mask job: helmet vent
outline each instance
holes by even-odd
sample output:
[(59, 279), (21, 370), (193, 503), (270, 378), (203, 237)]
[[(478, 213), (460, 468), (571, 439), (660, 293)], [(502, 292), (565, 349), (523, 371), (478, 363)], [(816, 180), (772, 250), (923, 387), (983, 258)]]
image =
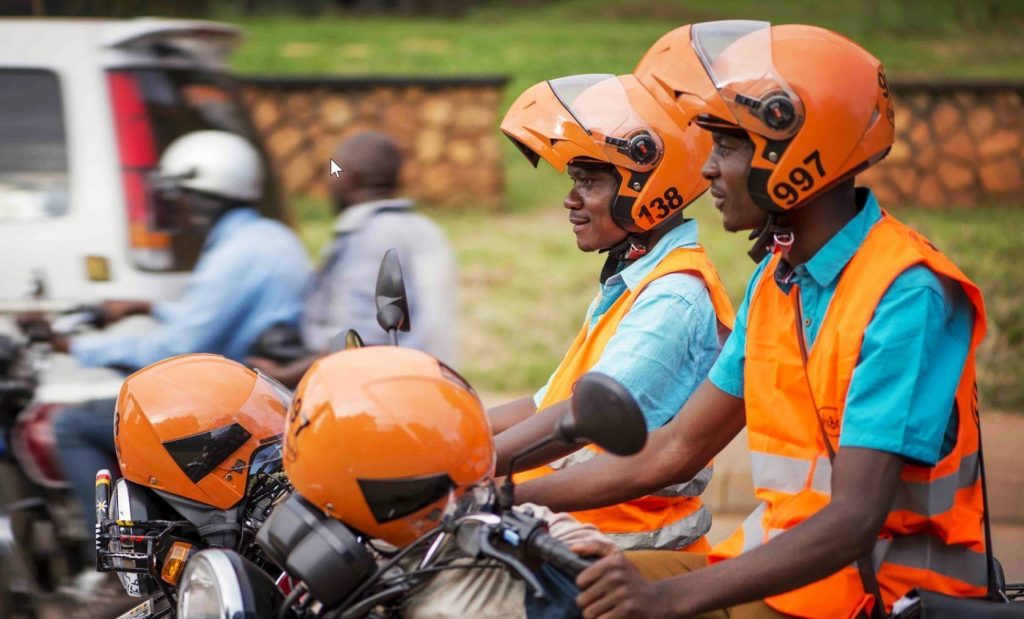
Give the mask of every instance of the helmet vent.
[(194, 483), (198, 483), (250, 439), (252, 435), (238, 423), (232, 424), (191, 436), (164, 442), (163, 446), (186, 475)]
[(371, 512), (378, 523), (384, 524), (423, 509), (447, 495), (456, 485), (446, 473), (437, 475), (409, 478), (385, 479), (357, 479), (358, 483)]

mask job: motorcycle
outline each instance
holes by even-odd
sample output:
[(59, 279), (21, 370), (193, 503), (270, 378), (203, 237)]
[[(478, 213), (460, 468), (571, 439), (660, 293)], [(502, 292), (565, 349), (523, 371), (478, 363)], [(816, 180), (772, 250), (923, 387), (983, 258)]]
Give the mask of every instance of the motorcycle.
[[(280, 421), (291, 403), (292, 392), (272, 378), (223, 358), (209, 355), (182, 355), (147, 366), (126, 379), (122, 387), (122, 400), (115, 415), (115, 443), (123, 475), (115, 480), (107, 469), (96, 472), (96, 572), (115, 572), (127, 594), (143, 601), (120, 616), (129, 619), (152, 619), (175, 614), (181, 570), (190, 557), (204, 548), (228, 548), (264, 572), (276, 576), (280, 571), (254, 541), (256, 533), (275, 505), (292, 492), (282, 469), (280, 453)], [(284, 363), (306, 354), (299, 335), (292, 326), (274, 325), (265, 331), (251, 349), (252, 353)], [(248, 399), (236, 408), (237, 418), (216, 420), (212, 407), (219, 393), (230, 391), (244, 381)], [(215, 477), (230, 482), (241, 475), (245, 483), (230, 490), (230, 501), (203, 492), (197, 487)], [(227, 432), (245, 444), (258, 443), (250, 453), (226, 460), (241, 443), (225, 450), (217, 443)], [(207, 368), (196, 382), (174, 382), (183, 378), (172, 366), (192, 363)], [(152, 452), (159, 452), (176, 463), (170, 472), (153, 473)], [(141, 435), (126, 436), (134, 426), (147, 425), (143, 437), (157, 437), (144, 450), (132, 445)], [(157, 436), (168, 421), (181, 421), (187, 435)], [(167, 486), (173, 475), (184, 476), (177, 487)], [(155, 407), (155, 423), (142, 410), (148, 406)], [(350, 346), (362, 344), (353, 332), (346, 339)], [(251, 428), (236, 427), (243, 417), (255, 424)], [(155, 383), (160, 383), (161, 394), (153, 393)], [(151, 395), (146, 406), (141, 403), (147, 393)], [(226, 367), (229, 374), (218, 375)]]
[[(227, 617), (342, 618), (400, 616), (404, 607), (439, 573), (455, 570), (500, 568), (524, 583), (533, 600), (565, 604), (564, 614), (579, 613), (571, 599), (572, 578), (590, 564), (549, 533), (547, 522), (527, 508), (514, 508), (514, 484), (509, 476), (499, 488), (489, 479), (466, 493), (440, 524), (401, 549), (388, 548), (328, 514), (296, 492), (276, 506), (256, 535), (256, 543), (281, 571), (277, 575), (230, 549), (206, 549), (190, 557), (180, 580), (177, 615), (183, 618), (219, 616)], [(641, 411), (626, 389), (608, 376), (592, 372), (579, 381), (572, 403), (572, 409), (547, 438), (525, 449), (517, 458), (524, 457), (554, 441), (573, 444), (595, 443), (614, 454), (627, 455), (640, 451), (646, 441), (646, 428)], [(389, 252), (382, 262), (377, 284), (378, 322), (396, 344), (397, 332), (409, 329), (407, 301), (397, 257)]]
[(272, 379), (225, 358), (194, 353), (161, 361), (135, 373), (124, 382), (115, 417), (115, 440), (122, 477), (112, 482), (110, 472), (102, 469), (96, 475), (96, 572), (115, 572), (128, 596), (146, 599), (122, 616), (139, 619), (173, 614), (181, 570), (190, 555), (206, 547), (230, 548), (268, 572), (275, 570), (253, 539), (274, 505), (292, 490), (281, 468), (279, 426), (291, 401), (291, 392)]
[(68, 336), (83, 330), (102, 327), (102, 311), (96, 306), (80, 306), (59, 314), (43, 332), (38, 321), (20, 325), (20, 332), (0, 335), (0, 617), (34, 616), (40, 601), (57, 598), (73, 576), (85, 568), (80, 549), (88, 537), (75, 501), (69, 496), (57, 457), (52, 423), (65, 405), (85, 399), (115, 385), (118, 379), (100, 371), (90, 377), (92, 392), (82, 391), (60, 381), (66, 360), (55, 357), (48, 341), (51, 333)]

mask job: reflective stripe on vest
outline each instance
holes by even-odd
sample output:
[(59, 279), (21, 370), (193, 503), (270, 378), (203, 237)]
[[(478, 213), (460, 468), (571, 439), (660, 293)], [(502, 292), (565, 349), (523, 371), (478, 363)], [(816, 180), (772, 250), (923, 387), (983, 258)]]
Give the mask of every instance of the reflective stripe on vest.
[[(690, 481), (668, 487), (656, 493), (617, 505), (571, 513), (580, 521), (593, 524), (614, 539), (621, 549), (680, 549), (701, 538), (709, 530), (711, 517), (698, 497), (712, 477), (710, 466)], [(705, 283), (718, 321), (731, 330), (734, 318), (734, 313), (727, 293), (702, 247), (682, 247), (670, 251), (639, 284), (623, 293), (590, 329), (586, 320), (552, 378), (538, 410), (542, 410), (571, 396), (573, 384), (597, 363), (608, 341), (643, 290), (653, 281), (668, 274), (684, 272), (699, 276)], [(600, 450), (590, 445), (554, 463), (517, 474), (514, 479), (519, 483), (549, 474), (557, 469), (575, 465), (593, 458)]]
[[(826, 507), (831, 497), (831, 467), (819, 425), (820, 414), (833, 446), (837, 446), (847, 391), (858, 360), (864, 333), (883, 294), (904, 270), (919, 264), (961, 285), (976, 312), (971, 346), (954, 399), (959, 431), (954, 448), (933, 467), (905, 465), (893, 504), (880, 533), (874, 556), (886, 607), (916, 585), (956, 596), (984, 595), (986, 576), (978, 454), (974, 351), (984, 335), (985, 313), (979, 290), (956, 267), (916, 233), (885, 213), (844, 269), (804, 366), (797, 340), (799, 325), (795, 301), (799, 291), (795, 285), (787, 296), (773, 278), (780, 256), (773, 257), (750, 295), (744, 383), (748, 436), (755, 492), (761, 503), (733, 536), (712, 550), (709, 560), (715, 562), (748, 551), (787, 531)], [(864, 604), (866, 595), (854, 565), (819, 581), (765, 601), (783, 614), (803, 617), (854, 616)]]
[(663, 549), (683, 549), (698, 541), (711, 528), (712, 518), (710, 511), (703, 504), (699, 509), (685, 517), (656, 530), (648, 532), (624, 533), (611, 533), (607, 534), (620, 550), (635, 550), (656, 548)]
[[(980, 469), (977, 452), (962, 456), (958, 469), (953, 473), (934, 479), (929, 483), (900, 480), (891, 510), (905, 510), (928, 516), (935, 516), (946, 512), (952, 508), (956, 491), (974, 485), (978, 479)], [(810, 473), (811, 463), (805, 460), (758, 452), (750, 452), (754, 486), (783, 493), (794, 494), (804, 489), (807, 477)], [(824, 494), (831, 495), (831, 465), (826, 457), (818, 457), (809, 488)]]

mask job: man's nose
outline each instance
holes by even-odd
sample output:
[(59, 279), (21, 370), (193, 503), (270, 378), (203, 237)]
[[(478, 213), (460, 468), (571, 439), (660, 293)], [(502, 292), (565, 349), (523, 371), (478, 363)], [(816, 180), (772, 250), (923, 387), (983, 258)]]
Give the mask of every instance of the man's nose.
[(715, 160), (714, 155), (709, 155), (701, 169), (701, 173), (704, 178), (708, 180), (712, 180), (716, 178), (720, 175), (720, 171), (716, 161)]
[(575, 189), (571, 189), (564, 198), (563, 205), (566, 209), (573, 210), (581, 208), (583, 204), (582, 200)]

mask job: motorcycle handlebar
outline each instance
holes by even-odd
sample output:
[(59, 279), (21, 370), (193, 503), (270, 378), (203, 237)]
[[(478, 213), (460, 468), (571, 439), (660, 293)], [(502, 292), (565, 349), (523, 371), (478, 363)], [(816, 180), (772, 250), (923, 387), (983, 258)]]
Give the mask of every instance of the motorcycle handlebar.
[(544, 532), (538, 532), (529, 540), (529, 547), (533, 554), (574, 577), (593, 564), (593, 560), (583, 558), (571, 551), (568, 546), (559, 540)]

